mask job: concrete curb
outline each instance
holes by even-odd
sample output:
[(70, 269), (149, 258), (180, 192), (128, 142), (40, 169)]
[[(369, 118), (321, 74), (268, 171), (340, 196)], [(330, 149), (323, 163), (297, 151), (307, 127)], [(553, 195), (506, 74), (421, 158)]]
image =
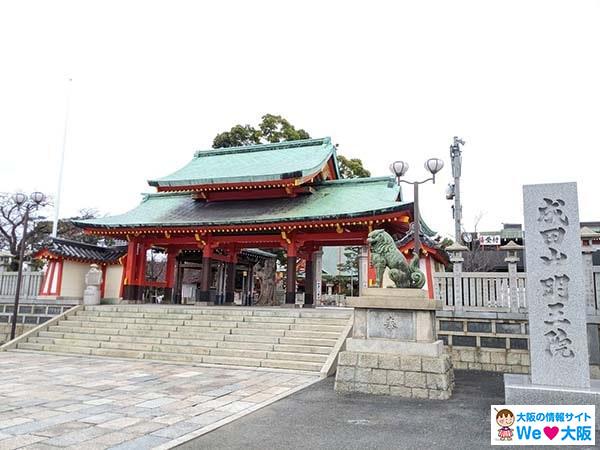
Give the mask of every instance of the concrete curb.
[(331, 375), (336, 371), (337, 365), (337, 359), (340, 352), (342, 350), (345, 348), (345, 343), (352, 330), (354, 321), (354, 313), (352, 313), (346, 325), (333, 348), (330, 353), (327, 360), (321, 370), (320, 375), (321, 379), (326, 378)]
[(0, 347), (0, 351), (7, 351), (17, 347), (19, 343), (27, 341), (31, 337), (35, 337), (40, 331), (44, 331), (50, 326), (55, 324), (66, 317), (73, 314), (82, 309), (85, 305), (77, 305), (72, 308), (66, 311), (61, 314), (56, 316), (42, 324), (32, 329), (10, 341), (1, 346)]

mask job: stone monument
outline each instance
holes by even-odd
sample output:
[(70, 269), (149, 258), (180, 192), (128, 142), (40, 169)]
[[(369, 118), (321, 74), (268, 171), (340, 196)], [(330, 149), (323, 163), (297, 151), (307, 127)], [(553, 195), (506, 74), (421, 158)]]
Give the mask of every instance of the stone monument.
[(91, 264), (90, 269), (85, 276), (85, 281), (86, 287), (84, 291), (83, 300), (84, 305), (100, 305), (100, 286), (102, 282), (102, 272), (97, 264)]
[(524, 197), (525, 234), (527, 278), (527, 297), (530, 343), (531, 375), (505, 374), (505, 399), (507, 404), (600, 404), (600, 380), (590, 380), (586, 325), (586, 304), (582, 252), (576, 183), (528, 185), (523, 187)]
[(436, 339), (435, 322), (435, 310), (441, 308), (441, 303), (429, 299), (426, 292), (416, 286), (422, 286), (423, 273), (418, 270), (418, 264), (408, 263), (402, 254), (396, 248), (390, 235), (382, 230), (376, 230), (368, 235), (374, 262), (378, 267), (378, 283), (381, 283), (384, 268), (396, 271), (391, 277), (396, 283), (414, 288), (367, 288), (364, 295), (349, 301), (349, 305), (354, 307), (354, 321), (352, 337), (346, 340), (346, 349), (339, 355), (335, 386), (337, 392), (357, 392), (418, 398), (447, 399), (451, 396), (454, 383), (454, 376), (450, 357), (443, 352), (443, 342)]

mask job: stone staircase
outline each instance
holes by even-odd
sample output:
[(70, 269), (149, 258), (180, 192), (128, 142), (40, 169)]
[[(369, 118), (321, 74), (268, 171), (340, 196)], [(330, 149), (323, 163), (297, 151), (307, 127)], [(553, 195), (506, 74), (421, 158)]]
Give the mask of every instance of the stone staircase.
[(352, 312), (348, 310), (320, 309), (316, 310), (294, 309), (219, 307), (179, 307), (163, 305), (107, 305), (103, 306), (86, 306), (41, 330), (17, 344), (17, 349), (126, 358), (135, 358), (196, 363), (298, 370), (312, 372), (323, 372), (331, 354), (335, 355), (344, 339)]

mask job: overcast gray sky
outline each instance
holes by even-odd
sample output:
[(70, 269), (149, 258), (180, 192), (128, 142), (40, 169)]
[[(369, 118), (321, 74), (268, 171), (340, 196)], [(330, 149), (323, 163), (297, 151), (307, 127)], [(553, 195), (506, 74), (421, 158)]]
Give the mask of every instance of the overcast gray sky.
[(578, 181), (582, 220), (600, 220), (599, 188), (600, 184), (600, 2), (595, 0), (441, 1), (195, 1), (0, 1), (0, 191), (39, 189), (51, 194), (55, 191), (64, 120), (66, 77), (73, 77), (71, 117), (69, 126), (61, 217), (72, 215), (83, 207), (94, 207), (105, 213), (119, 213), (134, 207), (148, 187), (145, 180), (165, 175), (185, 164), (197, 149), (209, 148), (215, 134), (237, 123), (257, 123), (263, 113), (281, 114), (316, 137), (331, 136), (343, 155), (361, 158), (374, 175), (387, 175), (389, 162), (399, 158), (410, 162), (409, 179), (425, 176), (424, 160), (435, 155), (447, 162), (436, 184), (422, 187), (423, 216), (433, 229), (452, 234), (450, 203), (443, 194), (450, 177), (448, 147), (454, 134), (464, 138), (463, 190), (465, 227), (471, 230), (475, 216), (484, 213), (479, 230), (496, 229), (503, 222), (521, 221), (522, 183)]

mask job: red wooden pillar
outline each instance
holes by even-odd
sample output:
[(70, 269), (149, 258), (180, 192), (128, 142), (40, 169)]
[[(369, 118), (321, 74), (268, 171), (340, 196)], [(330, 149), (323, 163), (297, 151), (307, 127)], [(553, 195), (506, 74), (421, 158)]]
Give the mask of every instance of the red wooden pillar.
[(305, 270), (305, 278), (304, 282), (305, 288), (305, 296), (304, 307), (314, 307), (314, 272), (313, 255), (314, 249), (310, 248), (306, 251)]
[(170, 248), (169, 250), (168, 248), (166, 267), (165, 283), (168, 288), (172, 288), (174, 285), (174, 271), (176, 260), (177, 252)]
[(139, 287), (137, 280), (138, 245), (139, 247), (138, 241), (134, 239), (129, 241), (123, 282), (124, 286), (123, 291), (123, 300), (136, 300)]
[(288, 243), (287, 250), (287, 261), (286, 284), (286, 292), (285, 303), (289, 305), (294, 305), (296, 300), (296, 276), (297, 254), (297, 249), (295, 244), (293, 241), (290, 243)]
[(209, 244), (206, 244), (203, 249), (202, 266), (201, 281), (201, 285), (200, 290), (197, 297), (198, 301), (204, 302), (208, 302), (210, 298), (210, 279), (211, 271), (212, 253), (212, 249)]
[(225, 303), (233, 304), (234, 300), (235, 284), (235, 280), (237, 257), (233, 249), (231, 259), (226, 264), (226, 276), (225, 299)]
[(138, 246), (137, 262), (136, 267), (136, 282), (138, 286), (136, 300), (143, 301), (144, 289), (146, 282), (146, 252), (147, 248), (144, 243), (140, 243)]
[(174, 286), (174, 272), (176, 260), (177, 252), (172, 246), (167, 249), (167, 257), (166, 268), (165, 281), (166, 285), (165, 290), (165, 295), (168, 299), (172, 300), (174, 296), (173, 294)]

